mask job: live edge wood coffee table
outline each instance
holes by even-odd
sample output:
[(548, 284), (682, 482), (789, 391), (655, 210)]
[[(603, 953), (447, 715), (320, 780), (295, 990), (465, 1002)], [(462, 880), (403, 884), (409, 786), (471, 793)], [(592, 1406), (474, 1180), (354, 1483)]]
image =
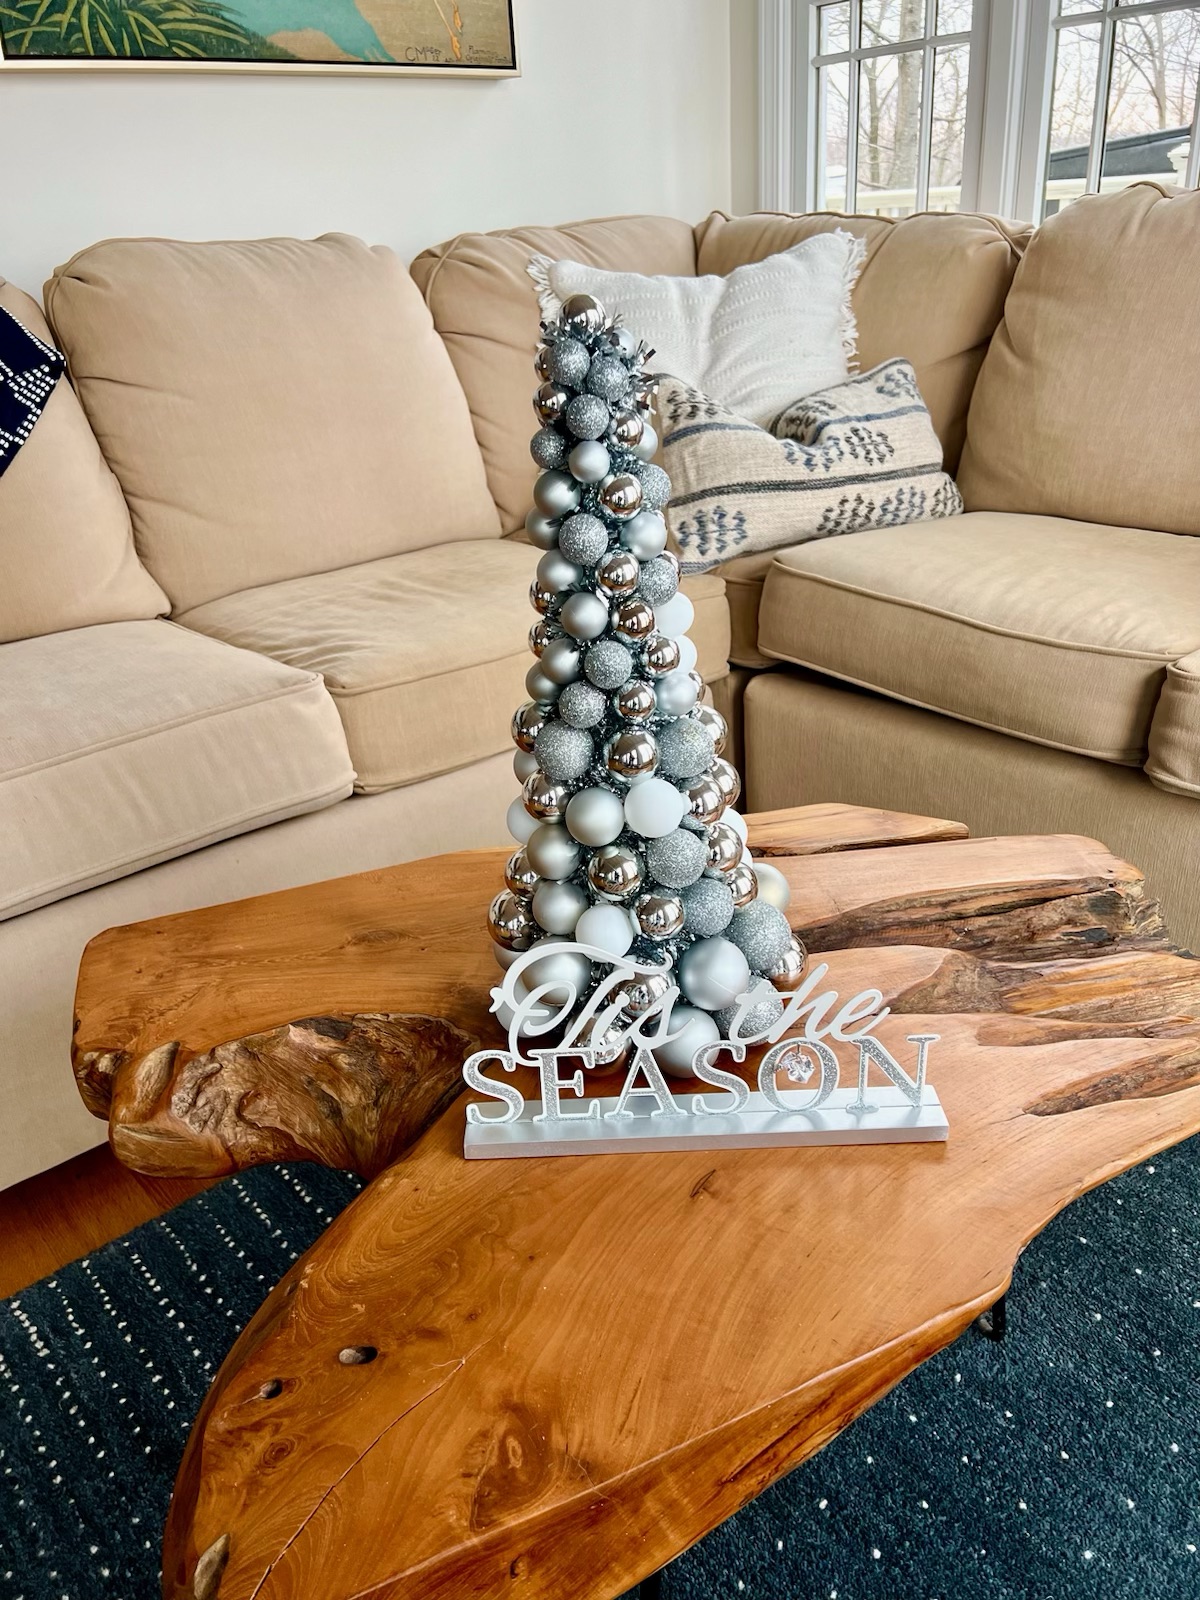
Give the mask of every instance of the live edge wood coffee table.
[(190, 1437), (166, 1529), (164, 1593), (172, 1600), (476, 1600), (609, 1600), (653, 1572), (829, 1439), (1002, 1295), (1019, 1250), (1068, 1200), (1200, 1127), (1200, 963), (1174, 949), (1138, 872), (1087, 838), (968, 839), (958, 824), (824, 805), (752, 819), (751, 839), (791, 880), (791, 921), (844, 995), (877, 981), (896, 1014), (879, 1031), (895, 1052), (912, 1031), (939, 1033), (929, 1070), (952, 1124), (948, 1144), (763, 1150), (469, 1163), (462, 1159), (461, 1059), (479, 1041), (499, 1040), (486, 996), (496, 978), (483, 921), (504, 852), (463, 853), (108, 931), (87, 947), (79, 982), (75, 1061), (81, 1090), (125, 1162), (152, 1173), (213, 1174), (284, 1157), (354, 1167), (375, 1179), (271, 1293), (222, 1366)]

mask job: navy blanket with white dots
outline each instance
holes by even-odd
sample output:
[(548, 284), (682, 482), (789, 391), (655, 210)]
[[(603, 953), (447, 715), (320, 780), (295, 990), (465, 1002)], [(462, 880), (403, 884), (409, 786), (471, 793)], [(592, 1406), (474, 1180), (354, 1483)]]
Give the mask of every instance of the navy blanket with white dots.
[(0, 477), (4, 473), (30, 435), (65, 368), (65, 360), (60, 352), (31, 333), (6, 308), (0, 307)]

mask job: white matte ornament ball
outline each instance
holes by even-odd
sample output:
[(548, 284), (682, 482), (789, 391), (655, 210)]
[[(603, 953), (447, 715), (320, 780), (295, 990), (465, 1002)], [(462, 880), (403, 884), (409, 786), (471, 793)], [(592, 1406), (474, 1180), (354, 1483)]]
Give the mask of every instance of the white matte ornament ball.
[(643, 511), (631, 519), (621, 531), (621, 544), (640, 560), (649, 560), (660, 554), (666, 548), (668, 536), (666, 524), (662, 516), (655, 512)]
[(533, 894), (532, 904), (533, 914), (539, 925), (549, 933), (566, 936), (572, 935), (581, 916), (590, 904), (587, 893), (577, 884), (560, 881), (548, 881), (540, 884)]
[(580, 847), (562, 823), (548, 823), (539, 825), (535, 823), (533, 832), (524, 837), (526, 856), (529, 864), (541, 877), (558, 881), (570, 877), (578, 867), (581, 857)]
[(748, 839), (748, 826), (743, 816), (737, 811), (730, 809), (725, 811), (721, 819), (736, 831), (745, 843)]
[(705, 1011), (677, 1002), (673, 1007), (667, 1031), (678, 1036), (655, 1048), (652, 1052), (657, 1063), (667, 1075), (681, 1079), (695, 1078), (692, 1063), (696, 1051), (704, 1046), (716, 1043), (721, 1037), (719, 1028), (713, 1017)]
[(656, 682), (655, 691), (659, 712), (665, 716), (674, 717), (686, 716), (697, 703), (699, 691), (689, 672), (677, 669)]
[(535, 508), (528, 513), (525, 522), (526, 531), (532, 544), (540, 550), (546, 551), (556, 546), (560, 522), (558, 518), (547, 517)]
[(659, 630), (671, 637), (677, 639), (687, 633), (695, 618), (694, 606), (686, 594), (677, 591), (668, 601), (656, 608), (656, 616)]
[(584, 483), (594, 483), (602, 481), (611, 472), (611, 459), (607, 448), (598, 441), (587, 440), (579, 443), (572, 449), (568, 458), (568, 466), (573, 477)]
[(565, 815), (566, 825), (572, 836), (582, 844), (595, 848), (611, 843), (617, 839), (625, 826), (626, 812), (619, 797), (607, 789), (596, 786), (581, 790), (572, 797), (567, 806)]
[(506, 816), (506, 825), (511, 836), (520, 843), (526, 843), (539, 826), (538, 820), (531, 816), (525, 807), (523, 795), (513, 801), (509, 807)]
[(572, 639), (560, 637), (551, 640), (545, 647), (540, 658), (541, 670), (552, 683), (563, 686), (573, 682), (580, 677), (582, 669), (582, 655), (579, 645)]
[(657, 451), (659, 443), (658, 435), (650, 425), (646, 423), (641, 440), (633, 448), (633, 453), (642, 461), (651, 462)]
[(635, 935), (635, 927), (629, 912), (620, 906), (609, 904), (599, 904), (588, 907), (580, 917), (574, 931), (575, 941), (597, 948), (616, 958), (624, 956), (631, 948)]
[(698, 658), (698, 652), (695, 643), (687, 634), (677, 638), (680, 654), (679, 670), (690, 674), (696, 666)]
[(544, 553), (539, 561), (536, 574), (539, 585), (558, 594), (576, 587), (583, 581), (584, 575), (582, 567), (572, 561), (559, 549), (555, 548)]
[(577, 509), (580, 503), (581, 493), (579, 485), (567, 471), (553, 470), (544, 473), (535, 481), (534, 498), (537, 508), (547, 517), (562, 517)]
[(588, 640), (597, 639), (605, 632), (609, 622), (609, 608), (599, 596), (585, 590), (571, 595), (564, 603), (558, 618), (565, 631), (577, 639)]
[(559, 686), (544, 672), (539, 663), (535, 662), (528, 670), (525, 680), (525, 692), (535, 701), (544, 706), (551, 706), (555, 701), (559, 693)]
[(739, 997), (748, 991), (751, 983), (751, 971), (745, 955), (731, 940), (721, 935), (713, 938), (699, 940), (688, 948), (679, 959), (677, 970), (681, 991), (688, 1001), (708, 1011), (715, 1011), (735, 1004)]
[(539, 998), (544, 1002), (557, 1007), (574, 1003), (585, 991), (591, 979), (592, 963), (579, 952), (563, 947), (558, 936), (537, 940), (531, 948), (547, 952), (524, 969), (517, 986), (528, 994), (545, 985), (549, 986), (546, 993)]
[(769, 863), (758, 861), (753, 864), (753, 870), (758, 885), (758, 896), (781, 911), (786, 911), (791, 895), (790, 886), (787, 879), (781, 871)]
[(672, 784), (661, 778), (651, 778), (631, 788), (624, 801), (624, 818), (630, 829), (645, 838), (657, 838), (673, 832), (679, 825), (687, 809), (686, 797)]
[(513, 768), (517, 780), (523, 784), (533, 773), (539, 770), (536, 757), (531, 751), (519, 750), (514, 753)]

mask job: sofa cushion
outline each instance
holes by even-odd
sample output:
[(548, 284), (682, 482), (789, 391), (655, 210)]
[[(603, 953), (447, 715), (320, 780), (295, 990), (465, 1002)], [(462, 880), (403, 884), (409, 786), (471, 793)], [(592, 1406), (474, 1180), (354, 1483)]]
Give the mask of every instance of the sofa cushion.
[(1146, 763), (1146, 773), (1159, 788), (1179, 794), (1200, 797), (1200, 650), (1168, 666), (1165, 686), (1155, 709), (1149, 737), (1149, 758)]
[(979, 512), (945, 522), (868, 532), (804, 545), (776, 556), (764, 586), (758, 644), (768, 654), (1017, 737), (1123, 764), (1141, 765), (1167, 666), (1200, 647), (1200, 543), (1170, 535), (1065, 520)]
[[(540, 553), (520, 542), (503, 539), (422, 551), (243, 593), (198, 608), (179, 619), (185, 626), (323, 676), (342, 718), (361, 791), (372, 792), (446, 773), (510, 748), (511, 714), (527, 696), (523, 681), (533, 662), (527, 637), (534, 618), (527, 596)], [(698, 609), (692, 637), (708, 642), (710, 658), (720, 618), (711, 616), (714, 598), (724, 612), (723, 595), (709, 591)]]
[(489, 483), (506, 532), (520, 528), (530, 507), (535, 470), (529, 454), (529, 440), (536, 425), (530, 403), (536, 384), (532, 363), (539, 336), (538, 298), (525, 269), (534, 253), (570, 259), (597, 267), (648, 274), (687, 275), (695, 272), (695, 240), (691, 226), (668, 218), (634, 216), (583, 222), (557, 228), (531, 227), (487, 234), (468, 233), (418, 255), (410, 268), (430, 307), (435, 324), (446, 343), (467, 396), (476, 433), (486, 464)]
[(314, 241), (283, 239), (223, 243), (116, 240), (91, 247), (56, 272), (46, 288), (49, 313), (85, 409), (130, 504), (138, 550), (179, 611), (243, 589), (458, 539), (479, 539), (500, 532), (460, 384), (418, 292), (398, 257), (345, 236), (328, 235)]
[[(136, 557), (128, 512), (118, 482), (106, 464), (78, 400), (66, 379), (60, 379), (34, 428), (0, 480), (0, 643), (103, 622), (151, 618), (168, 609), (168, 599)], [(0, 278), (0, 305), (37, 337), (49, 343), (54, 339), (36, 302)]]
[(1200, 192), (1173, 193), (1154, 183), (1141, 183), (1113, 194), (1086, 197), (1050, 218), (1036, 233), (1016, 276), (974, 394), (959, 481), (968, 509), (1016, 510), (1200, 535), (1200, 498), (1186, 464), (1200, 460), (1200, 410), (1195, 399), (1200, 368), (1200, 307), (1196, 293), (1196, 262), (1200, 254)]
[(11, 916), (239, 833), (330, 804), (350, 793), (353, 773), (336, 710), (317, 677), (204, 638), (164, 621), (131, 621), (76, 629), (0, 646), (0, 700), (5, 708), (0, 730), (0, 917)]
[(983, 216), (922, 214), (899, 220), (826, 214), (755, 214), (735, 219), (716, 211), (697, 230), (697, 271), (724, 275), (743, 263), (758, 260), (820, 233), (844, 228), (865, 240), (867, 256), (853, 293), (860, 366), (866, 370), (898, 355), (910, 360), (943, 447), (945, 467), (953, 473), (960, 455), (972, 388), (990, 339), (1003, 313), (1005, 297), (1030, 230), (1026, 225), (1008, 225)]

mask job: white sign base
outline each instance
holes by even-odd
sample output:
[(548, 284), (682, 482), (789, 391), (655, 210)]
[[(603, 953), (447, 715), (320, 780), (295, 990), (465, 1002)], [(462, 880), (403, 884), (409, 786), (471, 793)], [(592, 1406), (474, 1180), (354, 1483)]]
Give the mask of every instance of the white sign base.
[(464, 1154), (467, 1159), (502, 1159), (599, 1154), (656, 1153), (724, 1148), (757, 1148), (946, 1141), (949, 1125), (935, 1090), (926, 1083), (920, 1107), (891, 1085), (869, 1088), (863, 1110), (858, 1089), (836, 1089), (817, 1111), (798, 1109), (813, 1098), (808, 1091), (780, 1091), (780, 1100), (798, 1107), (785, 1115), (773, 1109), (761, 1093), (752, 1093), (743, 1112), (723, 1115), (655, 1115), (653, 1107), (644, 1102), (629, 1105), (630, 1116), (614, 1119), (605, 1115), (617, 1107), (616, 1098), (600, 1098), (600, 1115), (573, 1115), (564, 1121), (538, 1123), (541, 1101), (526, 1102), (517, 1119), (501, 1123), (469, 1123), (465, 1129)]

